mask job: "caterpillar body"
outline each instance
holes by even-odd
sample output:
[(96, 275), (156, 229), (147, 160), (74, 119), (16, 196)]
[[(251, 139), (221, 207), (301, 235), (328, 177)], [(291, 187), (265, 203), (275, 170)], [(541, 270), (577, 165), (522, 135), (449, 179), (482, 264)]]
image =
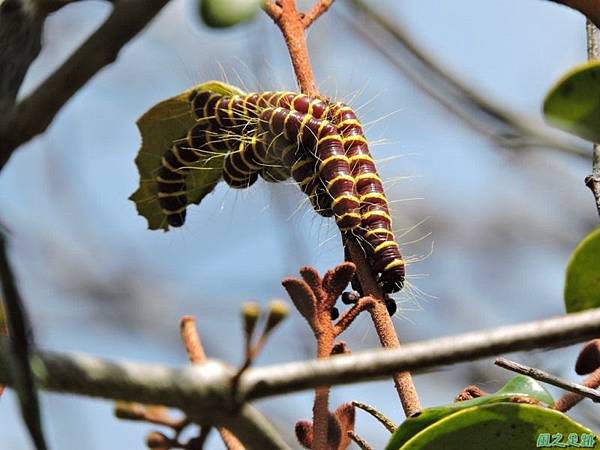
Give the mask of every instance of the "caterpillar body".
[[(316, 212), (325, 217), (333, 216), (346, 239), (356, 238), (362, 241), (371, 268), (386, 295), (397, 292), (404, 286), (405, 264), (393, 234), (387, 199), (360, 122), (351, 107), (339, 102), (333, 102), (292, 92), (245, 93), (231, 86), (216, 82), (209, 82), (156, 105), (137, 122), (143, 137), (142, 149), (136, 160), (141, 176), (140, 188), (132, 195), (140, 213), (146, 217), (151, 228), (180, 227), (185, 221), (186, 208), (193, 203), (197, 203), (214, 188), (221, 177), (232, 188), (240, 189), (250, 187), (260, 177), (269, 182), (281, 182), (291, 177), (309, 198)], [(169, 121), (170, 127), (164, 137), (154, 130), (161, 125), (158, 115), (168, 111), (183, 118), (177, 121)], [(144, 153), (154, 155), (152, 162)]]

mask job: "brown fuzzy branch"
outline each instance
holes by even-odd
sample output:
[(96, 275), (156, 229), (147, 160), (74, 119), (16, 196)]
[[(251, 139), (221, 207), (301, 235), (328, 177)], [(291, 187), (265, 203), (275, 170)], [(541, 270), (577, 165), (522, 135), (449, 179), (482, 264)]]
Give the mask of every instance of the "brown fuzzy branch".
[(338, 336), (350, 326), (353, 321), (357, 318), (360, 313), (373, 307), (376, 301), (373, 297), (367, 296), (359, 299), (357, 303), (350, 308), (345, 311), (336, 323), (334, 328), (336, 337)]
[(4, 166), (14, 151), (21, 145), (46, 130), (58, 112), (76, 92), (90, 80), (98, 71), (115, 61), (122, 47), (141, 31), (170, 0), (123, 0), (115, 3), (113, 11), (103, 24), (51, 75), (29, 96), (17, 104), (2, 122), (0, 129), (0, 169)]
[(268, 15), (272, 18), (283, 34), (288, 50), (299, 87), (302, 92), (311, 96), (317, 96), (318, 92), (313, 73), (305, 38), (305, 30), (310, 23), (306, 26), (303, 20), (304, 14), (297, 10), (295, 0), (279, 0), (277, 3), (270, 1), (266, 3), (264, 8)]
[[(357, 268), (357, 275), (363, 289), (363, 294), (372, 296), (375, 299), (373, 307), (368, 309), (381, 343), (384, 348), (400, 348), (400, 342), (386, 307), (380, 287), (373, 277), (372, 273), (365, 259), (364, 253), (356, 241), (352, 240), (348, 240), (347, 245), (350, 255)], [(422, 409), (417, 392), (409, 372), (405, 371), (393, 374), (393, 380), (405, 414), (408, 417), (416, 414)]]

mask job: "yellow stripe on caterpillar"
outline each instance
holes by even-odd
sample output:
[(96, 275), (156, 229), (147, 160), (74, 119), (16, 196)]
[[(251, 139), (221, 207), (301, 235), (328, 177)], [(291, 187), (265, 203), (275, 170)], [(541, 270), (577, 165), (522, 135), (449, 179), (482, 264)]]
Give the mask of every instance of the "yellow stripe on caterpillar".
[(377, 199), (385, 201), (387, 204), (387, 200), (385, 196), (385, 195), (379, 192), (370, 192), (368, 193), (363, 195), (359, 197), (360, 202), (363, 203), (367, 201), (369, 199)]
[(374, 228), (376, 229), (369, 230), (369, 231), (365, 233), (364, 238), (369, 237), (375, 235), (375, 234), (384, 233), (388, 235), (393, 237), (393, 233), (392, 231), (385, 228)]
[(183, 190), (181, 191), (169, 193), (162, 192), (158, 192), (158, 198), (162, 198), (175, 197), (183, 195), (187, 195), (187, 191), (185, 190)]
[(338, 134), (330, 134), (319, 139), (317, 143), (317, 145), (320, 145), (325, 142), (333, 140), (342, 143), (342, 139), (340, 135)]
[(377, 253), (382, 250), (388, 247), (393, 246), (398, 246), (398, 245), (395, 241), (391, 240), (387, 241), (386, 241), (376, 246), (373, 251), (375, 253)]
[(238, 98), (239, 97), (233, 96), (229, 101), (227, 112), (229, 119), (233, 121), (234, 119), (234, 114), (233, 107)]
[(373, 159), (370, 155), (366, 154), (357, 154), (359, 155), (354, 155), (349, 158), (349, 163), (352, 164), (358, 161), (360, 161), (369, 162), (374, 164), (374, 160)]
[(240, 156), (241, 158), (243, 163), (250, 169), (254, 171), (259, 170), (263, 167), (252, 163), (247, 160), (246, 155), (246, 149), (240, 151)]
[(179, 171), (180, 169), (173, 168), (168, 162), (164, 156), (161, 159), (161, 165), (165, 167), (172, 172), (179, 173)]
[(362, 220), (365, 220), (370, 218), (374, 216), (379, 216), (384, 218), (391, 223), (391, 218), (387, 212), (379, 210), (372, 210), (374, 211), (369, 211), (363, 214), (362, 215)]
[(179, 149), (177, 145), (173, 146), (171, 150), (173, 154), (179, 163), (180, 162), (183, 166), (187, 166), (192, 163), (181, 158), (180, 154), (179, 153)]
[[(231, 174), (227, 169), (228, 168), (224, 167), (223, 170), (231, 180), (243, 182), (248, 180), (248, 176), (240, 177), (236, 177), (232, 175)], [(251, 172), (250, 173), (251, 175)]]
[(318, 131), (317, 129), (316, 137), (319, 138), (319, 137), (321, 134), (321, 133), (326, 126), (330, 125), (330, 122), (323, 120), (319, 126)]
[[(340, 202), (344, 200), (349, 200), (354, 201), (358, 204), (359, 202), (355, 195), (348, 194), (343, 194), (333, 199), (331, 206), (333, 208)], [(360, 217), (360, 214), (356, 213), (352, 213), (357, 215), (356, 216)]]
[[(351, 107), (347, 106), (343, 106), (341, 107), (335, 108), (334, 119), (343, 114), (344, 113), (354, 113), (353, 109)], [(334, 107), (337, 105), (331, 105)]]
[[(274, 131), (273, 126), (274, 119), (276, 118), (278, 112), (283, 111), (285, 111), (285, 108), (280, 107), (276, 107), (272, 112), (271, 116), (269, 120), (269, 129), (272, 134), (276, 135), (278, 134)], [(285, 133), (285, 128), (284, 130), (284, 135)]]
[(344, 155), (333, 155), (323, 160), (319, 165), (319, 172), (323, 171), (324, 167), (328, 164), (334, 161), (343, 161), (347, 162), (348, 158)]
[(354, 213), (350, 212), (349, 213), (345, 213), (341, 215), (335, 217), (336, 222), (339, 222), (343, 220), (348, 217), (351, 217), (356, 219), (360, 219), (360, 215), (358, 213)]
[(306, 114), (302, 119), (301, 123), (300, 123), (298, 131), (297, 140), (299, 142), (301, 142), (303, 137), (305, 127), (306, 128), (307, 128), (307, 124), (312, 118), (311, 114)]
[(330, 191), (335, 183), (341, 180), (345, 180), (350, 181), (354, 184), (354, 177), (351, 177), (353, 176), (346, 174), (342, 174), (344, 175), (338, 175), (328, 182), (327, 187), (327, 191)]
[(405, 266), (405, 263), (403, 259), (395, 259), (385, 266), (383, 270), (384, 272), (396, 267), (401, 267)]
[[(308, 177), (307, 177), (300, 182), (298, 183), (301, 188), (305, 186), (309, 183), (315, 179), (316, 175), (312, 175)], [(313, 190), (313, 193), (316, 192), (316, 186)]]
[(174, 183), (180, 184), (184, 178), (185, 175), (183, 174), (179, 174), (183, 177), (181, 179), (175, 180), (168, 180), (163, 178), (159, 176), (158, 175), (156, 179), (157, 183), (170, 184), (176, 184)]
[(362, 131), (362, 124), (356, 119), (347, 119), (340, 122), (336, 122), (336, 127), (337, 125), (338, 129), (342, 128), (346, 126), (356, 126), (361, 128)]
[(283, 125), (283, 134), (286, 140), (289, 140), (288, 132), (287, 131), (288, 129), (287, 124), (288, 126), (288, 122), (292, 116), (292, 114), (287, 114), (284, 120)]
[(355, 180), (357, 184), (359, 181), (368, 180), (375, 180), (380, 182), (381, 184), (382, 180), (376, 173), (372, 173), (368, 172), (370, 173), (363, 173), (356, 176), (355, 175)]
[(360, 135), (351, 135), (343, 138), (344, 145), (345, 144), (348, 142), (360, 142), (366, 144), (368, 144), (368, 142), (366, 138), (364, 136)]
[(162, 209), (161, 207), (162, 212), (166, 215), (171, 215), (178, 214), (185, 211), (188, 205), (186, 205), (174, 210), (171, 210), (163, 207)]

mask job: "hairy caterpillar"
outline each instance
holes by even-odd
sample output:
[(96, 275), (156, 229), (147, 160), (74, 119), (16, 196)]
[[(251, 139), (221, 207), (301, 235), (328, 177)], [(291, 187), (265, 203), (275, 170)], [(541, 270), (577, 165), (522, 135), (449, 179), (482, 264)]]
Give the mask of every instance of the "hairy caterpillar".
[[(140, 213), (147, 218), (151, 229), (181, 226), (185, 220), (185, 211), (189, 204), (198, 203), (210, 192), (221, 178), (233, 188), (248, 188), (260, 177), (270, 182), (279, 182), (292, 177), (303, 192), (309, 196), (315, 210), (323, 216), (334, 216), (338, 226), (346, 238), (357, 238), (363, 242), (370, 266), (386, 294), (396, 292), (403, 287), (405, 272), (404, 262), (393, 234), (387, 200), (360, 123), (350, 106), (290, 92), (245, 93), (231, 86), (216, 82), (209, 82), (158, 104), (137, 122), (143, 136), (142, 148), (136, 160), (141, 176), (140, 188), (132, 195)], [(166, 126), (163, 136), (157, 130)]]
[(328, 117), (338, 129), (342, 137), (343, 148), (349, 161), (351, 174), (355, 180), (360, 203), (361, 223), (363, 231), (361, 235), (366, 242), (366, 249), (375, 273), (380, 274), (379, 279), (386, 293), (398, 292), (402, 287), (405, 276), (405, 264), (402, 258), (399, 247), (394, 238), (387, 200), (383, 188), (382, 181), (377, 173), (375, 163), (369, 152), (368, 144), (361, 125), (352, 108), (340, 102), (328, 104), (318, 99), (313, 99), (303, 94), (266, 92), (260, 96), (267, 104), (282, 106), (319, 117)]

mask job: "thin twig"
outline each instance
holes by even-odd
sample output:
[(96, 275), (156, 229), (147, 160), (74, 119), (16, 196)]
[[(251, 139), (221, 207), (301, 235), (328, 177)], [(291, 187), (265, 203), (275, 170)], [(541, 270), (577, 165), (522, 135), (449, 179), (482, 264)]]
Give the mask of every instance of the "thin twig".
[[(7, 328), (3, 304), (3, 300), (0, 296), (0, 335), (7, 336), (8, 336), (8, 328)], [(0, 398), (5, 390), (5, 386), (0, 384)]]
[(524, 365), (500, 357), (496, 359), (495, 364), (501, 367), (530, 377), (543, 382), (550, 384), (568, 391), (576, 393), (587, 397), (591, 399), (595, 402), (600, 402), (600, 392), (582, 385), (565, 380), (542, 370)]
[[(45, 17), (26, 13), (20, 9), (21, 3), (10, 4), (5, 1), (0, 3), (0, 49), (0, 66), (2, 70), (0, 74), (0, 111), (4, 114), (12, 108), (16, 100), (18, 91), (29, 67), (41, 50), (41, 39)], [(6, 10), (14, 8), (11, 13)]]
[(356, 407), (361, 409), (369, 413), (381, 423), (390, 433), (394, 433), (396, 429), (395, 423), (382, 413), (376, 409), (372, 406), (358, 401), (353, 401), (352, 404)]
[[(569, 410), (577, 404), (582, 400), (583, 400), (584, 396), (578, 393), (570, 392), (564, 395), (556, 401), (555, 407), (558, 411), (565, 412)], [(598, 392), (597, 390), (600, 385), (600, 369), (597, 370), (587, 377), (585, 379), (582, 383), (582, 385), (588, 388), (594, 389)]]
[[(412, 82), (475, 130), (493, 140), (502, 147), (508, 149), (539, 147), (550, 148), (589, 159), (589, 151), (585, 146), (566, 140), (555, 131), (536, 124), (529, 119), (503, 107), (471, 87), (444, 68), (413, 41), (412, 37), (400, 26), (361, 0), (351, 0), (354, 7), (351, 16), (343, 15), (353, 29), (365, 38), (370, 45), (378, 51), (405, 74)], [(362, 15), (365, 20), (359, 21), (355, 18)]]
[[(238, 401), (256, 399), (328, 385), (349, 384), (381, 378), (403, 370), (425, 370), (444, 365), (459, 363), (511, 352), (540, 348), (565, 346), (597, 337), (600, 326), (600, 308), (559, 317), (405, 345), (398, 349), (378, 349), (320, 360), (296, 362), (248, 369), (241, 380)], [(207, 360), (204, 364), (191, 366), (180, 370), (153, 365), (128, 362), (114, 363), (90, 356), (63, 353), (37, 352), (36, 356), (44, 367), (45, 376), (40, 382), (41, 387), (47, 390), (151, 404), (158, 404), (193, 412), (197, 417), (205, 415), (201, 423), (220, 423), (231, 413), (230, 382), (233, 369), (215, 360)], [(0, 383), (14, 385), (6, 351), (7, 337), (0, 337)]]
[(9, 368), (12, 372), (12, 376), (17, 380), (16, 389), (22, 416), (36, 449), (41, 450), (47, 450), (47, 446), (42, 425), (36, 380), (31, 366), (34, 348), (32, 332), (23, 300), (22, 300), (8, 256), (4, 231), (0, 228), (0, 283), (6, 318), (6, 323), (10, 337), (5, 348), (9, 348)]
[(12, 154), (19, 146), (46, 130), (64, 104), (101, 69), (115, 61), (121, 48), (144, 28), (169, 0), (124, 0), (115, 3), (113, 11), (103, 24), (51, 75), (32, 93), (18, 104), (4, 119), (0, 128), (0, 169), (4, 166)]
[(268, 15), (273, 19), (273, 21), (277, 23), (282, 12), (282, 8), (274, 1), (276, 0), (268, 0), (263, 4), (263, 8)]
[(361, 450), (372, 450), (372, 449), (367, 442), (353, 431), (348, 431), (348, 436), (359, 446)]
[[(585, 178), (585, 185), (591, 190), (594, 197), (598, 214), (600, 215), (600, 143), (593, 143), (592, 173)], [(588, 60), (595, 60), (600, 59), (599, 40), (599, 30), (589, 18), (586, 23), (587, 47), (587, 52)]]
[(305, 29), (311, 26), (313, 22), (317, 19), (330, 8), (334, 1), (335, 0), (318, 0), (312, 8), (306, 13), (302, 19), (303, 24)]

